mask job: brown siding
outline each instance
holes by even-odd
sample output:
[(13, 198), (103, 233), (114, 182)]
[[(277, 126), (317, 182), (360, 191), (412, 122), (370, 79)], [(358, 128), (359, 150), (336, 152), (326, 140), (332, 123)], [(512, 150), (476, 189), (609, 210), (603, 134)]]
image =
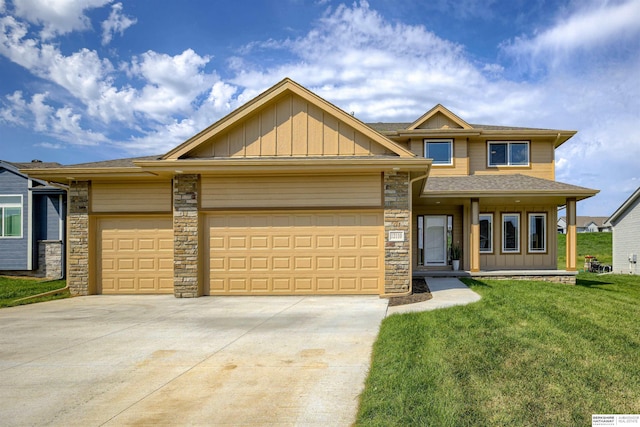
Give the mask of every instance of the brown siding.
[(381, 176), (377, 174), (333, 176), (297, 176), (293, 177), (283, 176), (243, 177), (202, 177), (202, 208), (210, 208), (299, 207), (379, 207), (382, 203), (382, 192)]
[(124, 182), (93, 182), (91, 188), (91, 206), (92, 212), (128, 212), (132, 213), (137, 212), (171, 212), (172, 208), (172, 193), (170, 181), (163, 181), (159, 182), (134, 183)]
[(441, 128), (450, 129), (461, 128), (461, 126), (441, 113), (438, 112), (427, 120), (427, 121), (421, 124), (416, 128), (421, 129), (443, 129)]
[[(453, 166), (449, 166), (433, 165), (429, 176), (450, 176), (469, 175), (469, 155), (467, 138), (455, 138), (453, 146), (454, 154)], [(409, 146), (411, 151), (418, 156), (423, 157), (425, 154), (425, 139), (451, 139), (449, 138), (437, 138), (428, 138), (412, 139)]]
[[(529, 206), (480, 206), (480, 213), (494, 213), (493, 254), (480, 254), (480, 264), (482, 270), (488, 270), (557, 269), (557, 245), (556, 228), (557, 224), (556, 213), (556, 207), (542, 206), (533, 205)], [(528, 213), (547, 213), (547, 236), (547, 253), (528, 253), (528, 217)], [(502, 254), (502, 213), (520, 213), (520, 252), (516, 254)]]
[(530, 166), (526, 167), (487, 167), (487, 140), (478, 141), (476, 140), (469, 143), (469, 163), (470, 174), (482, 173), (487, 174), (522, 174), (544, 179), (555, 180), (554, 153), (553, 143), (548, 141), (542, 141), (530, 140)]
[(208, 143), (203, 144), (192, 153), (190, 157), (201, 158), (213, 157), (308, 156), (341, 156), (390, 154), (388, 150), (353, 128), (298, 96), (286, 95), (274, 103), (265, 107), (234, 127), (216, 136)]

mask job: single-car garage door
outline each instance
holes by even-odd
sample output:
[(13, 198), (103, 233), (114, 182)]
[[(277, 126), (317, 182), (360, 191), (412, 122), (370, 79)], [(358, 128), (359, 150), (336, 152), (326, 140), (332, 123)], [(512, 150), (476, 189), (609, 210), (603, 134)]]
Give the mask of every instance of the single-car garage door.
[(131, 218), (118, 217), (98, 219), (98, 240), (97, 244), (98, 260), (97, 273), (98, 285), (98, 292), (105, 294), (148, 294), (173, 293), (173, 231), (171, 218)]
[(209, 295), (234, 294), (379, 294), (383, 288), (384, 270), (384, 237), (383, 214), (379, 211), (333, 211), (311, 212), (261, 212), (253, 213), (231, 212), (212, 214), (207, 217), (207, 229), (206, 249), (207, 253), (208, 291)]

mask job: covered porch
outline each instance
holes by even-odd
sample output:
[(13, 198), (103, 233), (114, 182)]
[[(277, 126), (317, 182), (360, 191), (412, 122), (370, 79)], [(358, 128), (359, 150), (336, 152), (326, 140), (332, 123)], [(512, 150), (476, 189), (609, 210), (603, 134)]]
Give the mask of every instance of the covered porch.
[[(578, 201), (596, 194), (595, 190), (519, 174), (506, 175), (482, 175), (439, 177), (429, 177), (421, 188), (414, 188), (412, 201), (413, 251), (412, 263), (414, 276), (527, 279), (542, 280), (574, 284), (577, 272), (576, 257), (576, 205)], [(560, 207), (566, 207), (567, 222), (566, 268), (559, 271), (557, 260), (558, 256), (556, 227), (557, 212)], [(458, 252), (460, 264), (458, 271), (453, 267)]]

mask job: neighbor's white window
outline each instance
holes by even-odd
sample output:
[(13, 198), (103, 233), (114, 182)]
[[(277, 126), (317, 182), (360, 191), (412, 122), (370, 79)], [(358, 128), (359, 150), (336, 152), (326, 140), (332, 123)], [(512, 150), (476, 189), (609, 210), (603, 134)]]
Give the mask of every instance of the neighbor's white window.
[(453, 165), (453, 139), (425, 139), (425, 157), (433, 160), (432, 165)]
[(479, 217), (480, 248), (480, 253), (493, 253), (493, 214), (480, 214)]
[(528, 233), (529, 237), (529, 252), (538, 253), (542, 253), (546, 252), (546, 213), (531, 213), (529, 216), (529, 229)]
[(0, 196), (0, 238), (11, 237), (18, 238), (22, 238), (22, 195), (13, 195), (11, 196)]
[(488, 142), (488, 166), (492, 167), (501, 166), (529, 166), (529, 141), (497, 141), (495, 142)]
[(506, 253), (515, 253), (520, 252), (520, 213), (508, 213), (502, 215), (502, 251)]

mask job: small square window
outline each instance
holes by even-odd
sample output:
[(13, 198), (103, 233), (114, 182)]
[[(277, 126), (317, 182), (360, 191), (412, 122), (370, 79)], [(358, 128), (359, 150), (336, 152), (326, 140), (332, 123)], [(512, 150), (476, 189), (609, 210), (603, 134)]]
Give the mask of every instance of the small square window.
[(425, 140), (425, 157), (433, 160), (433, 165), (453, 165), (453, 140)]

